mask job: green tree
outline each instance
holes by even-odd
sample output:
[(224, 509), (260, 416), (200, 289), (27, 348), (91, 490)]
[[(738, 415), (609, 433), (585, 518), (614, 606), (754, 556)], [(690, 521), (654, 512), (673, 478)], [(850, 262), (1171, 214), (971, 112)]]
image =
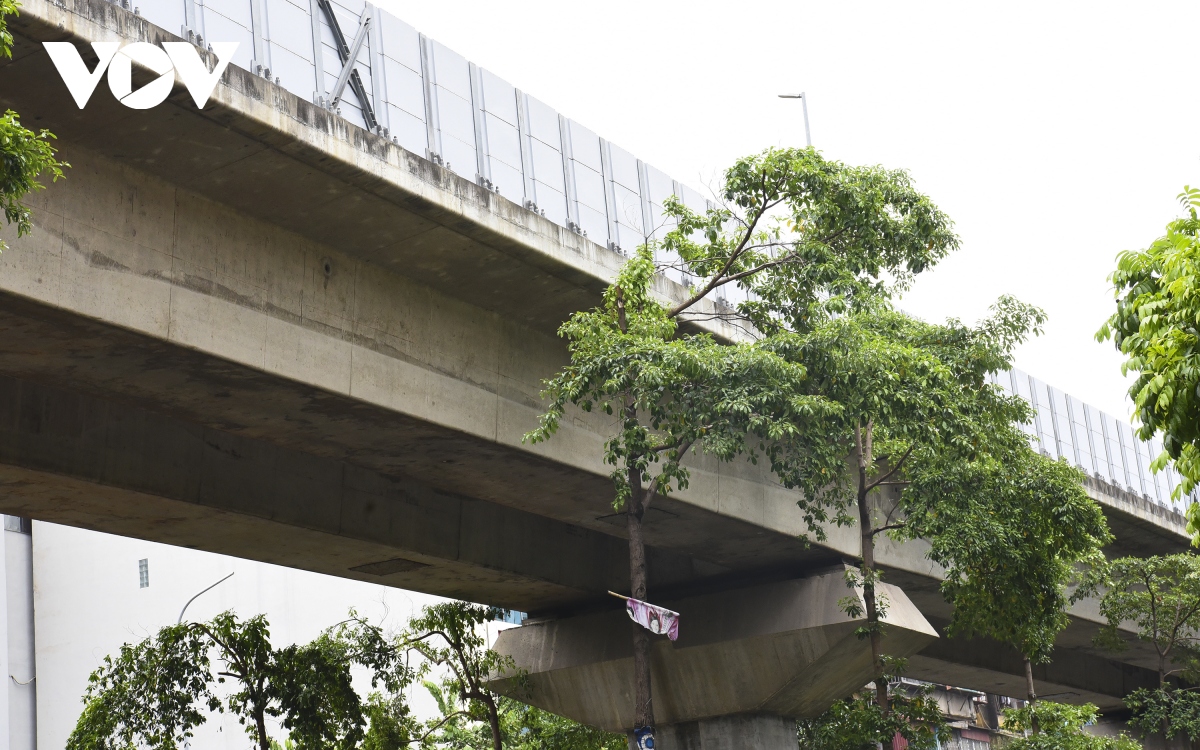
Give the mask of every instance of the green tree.
[[(420, 615), (412, 620), (396, 642), (400, 647), (414, 651), (422, 657), (421, 673), (426, 674), (434, 667), (446, 668), (450, 676), (442, 686), (455, 698), (453, 703), (445, 696), (446, 706), (442, 706), (443, 722), (457, 715), (485, 722), (494, 750), (502, 750), (504, 737), (500, 721), (499, 696), (488, 684), (493, 675), (516, 672), (515, 662), (486, 647), (484, 624), (497, 618), (499, 609), (453, 601), (426, 606)], [(460, 724), (450, 724), (444, 735), (458, 728)]]
[(427, 606), (395, 641), (399, 648), (414, 651), (422, 658), (419, 674), (428, 676), (435, 667), (443, 670), (443, 678), (437, 681), (426, 680), (425, 685), (437, 703), (441, 716), (428, 722), (423, 734), (412, 738), (418, 745), (443, 750), (500, 750), (506, 747), (510, 750), (614, 750), (625, 747), (627, 739), (541, 710), (495, 692), (490, 686), (490, 680), (499, 674), (516, 675), (517, 690), (521, 688), (523, 677), (510, 659), (486, 647), (484, 627), (500, 610), (462, 602), (446, 602)]
[[(740, 317), (765, 334), (810, 329), (815, 321), (862, 306), (888, 286), (902, 286), (957, 245), (948, 220), (900, 171), (854, 167), (826, 160), (812, 150), (776, 149), (741, 160), (725, 174), (724, 206), (699, 215), (674, 199), (666, 206), (676, 225), (661, 242), (662, 251), (688, 273), (701, 279), (682, 302), (669, 307), (652, 297), (648, 288), (655, 270), (650, 247), (641, 249), (606, 292), (601, 307), (573, 315), (559, 330), (568, 343), (571, 363), (545, 386), (550, 408), (527, 439), (536, 442), (552, 437), (569, 405), (618, 415), (615, 428), (605, 446), (605, 460), (613, 466), (614, 508), (625, 514), (629, 541), (630, 593), (635, 599), (647, 599), (647, 573), (642, 520), (654, 499), (687, 487), (689, 472), (681, 461), (690, 450), (728, 461), (741, 457), (765, 461), (783, 482), (813, 498), (843, 470), (847, 446), (824, 438), (824, 427), (838, 407), (823, 397), (805, 392), (805, 368), (781, 355), (770, 337), (754, 343), (722, 343), (705, 334), (682, 331), (679, 325), (716, 317)], [(653, 727), (648, 632), (633, 624), (635, 727)], [(758, 295), (733, 312), (702, 304), (727, 284), (735, 284)], [(828, 505), (813, 501), (804, 506), (811, 529), (819, 538), (830, 515)], [(845, 520), (835, 506), (833, 517)]]
[[(1165, 451), (1150, 464), (1155, 472), (1171, 461), (1183, 479), (1174, 492), (1176, 500), (1190, 493), (1200, 479), (1200, 217), (1200, 189), (1186, 187), (1178, 197), (1185, 214), (1167, 225), (1165, 235), (1155, 240), (1144, 250), (1124, 251), (1117, 256), (1117, 268), (1109, 278), (1115, 288), (1116, 310), (1096, 335), (1100, 342), (1111, 338), (1125, 358), (1121, 372), (1138, 374), (1128, 393), (1134, 402), (1138, 436), (1145, 441), (1161, 432)], [(1188, 530), (1193, 536), (1193, 544), (1200, 545), (1200, 506), (1194, 503), (1187, 510)]]
[(1044, 701), (1040, 701), (1021, 708), (1005, 710), (1005, 730), (1021, 733), (1040, 728), (1040, 730), (1010, 740), (1003, 745), (1007, 750), (1141, 750), (1141, 744), (1123, 733), (1115, 737), (1103, 737), (1086, 732), (1085, 726), (1095, 723), (1099, 713), (1095, 705), (1089, 704), (1080, 706)]
[(889, 711), (882, 710), (873, 694), (864, 692), (835, 701), (830, 708), (816, 718), (799, 721), (797, 727), (799, 746), (805, 750), (876, 750), (880, 743), (889, 744), (896, 735), (903, 737), (911, 750), (935, 750), (950, 738), (939, 704), (930, 697), (930, 688), (924, 686), (910, 694), (895, 695)]
[[(32, 228), (30, 211), (22, 201), (28, 194), (44, 187), (37, 179), (43, 174), (49, 174), (54, 182), (63, 176), (63, 168), (70, 166), (56, 159), (56, 150), (51, 143), (55, 136), (47, 130), (32, 131), (20, 125), (18, 114), (8, 109), (0, 118), (0, 202), (7, 224), (16, 224), (18, 237), (28, 234)], [(7, 16), (18, 14), (19, 3), (14, 0), (0, 0), (0, 58), (11, 59), (13, 39), (7, 27)], [(0, 251), (7, 249), (6, 243), (0, 239)]]
[[(363, 740), (365, 720), (360, 699), (351, 684), (350, 666), (360, 663), (373, 671), (373, 683), (396, 693), (409, 678), (408, 672), (380, 631), (352, 615), (352, 619), (328, 631), (309, 644), (276, 649), (271, 645), (268, 623), (262, 615), (242, 621), (228, 611), (205, 623), (185, 623), (167, 627), (139, 643), (124, 646), (91, 675), (84, 698), (85, 708), (67, 744), (68, 750), (123, 750), (140, 745), (157, 750), (175, 750), (206, 719), (204, 711), (233, 713), (259, 749), (270, 750), (266, 719), (278, 719), (298, 750), (352, 749)], [(233, 689), (222, 699), (217, 688), (228, 681)]]
[(1126, 703), (1133, 713), (1132, 724), (1146, 733), (1161, 732), (1166, 738), (1184, 734), (1194, 741), (1200, 738), (1200, 702), (1193, 689), (1177, 685), (1180, 680), (1195, 685), (1200, 677), (1200, 557), (1189, 553), (1147, 558), (1120, 558), (1094, 570), (1089, 587), (1101, 589), (1100, 611), (1107, 621), (1096, 641), (1099, 645), (1114, 650), (1123, 650), (1128, 645), (1121, 633), (1121, 626), (1133, 625), (1138, 639), (1150, 645), (1156, 653), (1158, 687), (1153, 690), (1139, 688), (1126, 697)]
[(941, 588), (945, 599), (955, 607), (947, 634), (982, 635), (1013, 646), (1024, 657), (1028, 701), (1037, 702), (1031, 664), (1049, 661), (1056, 637), (1068, 624), (1067, 607), (1073, 600), (1067, 588), (1078, 579), (1079, 568), (1104, 562), (1100, 549), (1112, 539), (1100, 508), (1083, 489), (1081, 473), (1062, 461), (1053, 461), (1021, 446), (997, 460), (994, 455), (963, 461), (935, 461), (922, 468), (906, 491), (919, 501), (908, 504), (908, 536), (922, 536), (930, 541), (929, 557), (943, 566), (945, 572)]

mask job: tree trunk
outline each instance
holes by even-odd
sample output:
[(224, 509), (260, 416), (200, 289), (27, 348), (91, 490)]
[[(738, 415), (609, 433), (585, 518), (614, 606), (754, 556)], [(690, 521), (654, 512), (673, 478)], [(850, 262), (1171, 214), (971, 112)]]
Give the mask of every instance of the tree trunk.
[(875, 585), (876, 577), (876, 564), (874, 556), (874, 532), (868, 500), (868, 474), (872, 461), (873, 425), (869, 420), (865, 430), (856, 430), (859, 476), (857, 498), (860, 532), (862, 567), (863, 593), (876, 690), (876, 702), (886, 716), (889, 710), (888, 684), (884, 671), (880, 627)]
[[(633, 640), (635, 683), (635, 703), (634, 728), (654, 727), (652, 696), (649, 633), (637, 623), (631, 623)], [(639, 481), (632, 489), (629, 508), (626, 512), (629, 541), (630, 585), (632, 598), (645, 601), (647, 597), (647, 573), (644, 538), (642, 532), (642, 522), (644, 511), (640, 497), (642, 493)]]
[(270, 750), (270, 741), (267, 734), (265, 723), (265, 702), (256, 701), (253, 702), (253, 711), (255, 724), (257, 735), (259, 750)]
[(493, 750), (503, 750), (502, 739), (497, 707), (495, 699), (490, 695), (485, 695), (483, 699), (488, 711), (488, 717), (493, 743)]
[[(1024, 656), (1024, 662), (1027, 691), (1027, 700), (1031, 709), (1035, 707), (1038, 700), (1034, 683), (1031, 660), (1028, 656)], [(1031, 728), (1034, 733), (1038, 733), (1040, 730), (1036, 713), (1031, 712)]]

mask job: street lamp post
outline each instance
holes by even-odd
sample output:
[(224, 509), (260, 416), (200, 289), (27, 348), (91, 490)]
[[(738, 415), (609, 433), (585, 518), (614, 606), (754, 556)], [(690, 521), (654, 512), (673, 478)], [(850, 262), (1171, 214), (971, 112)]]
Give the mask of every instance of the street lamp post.
[(806, 147), (812, 147), (807, 108), (807, 98), (805, 92), (797, 94), (780, 94), (778, 98), (793, 99), (801, 99), (806, 139)]
[(177, 625), (182, 622), (182, 618), (188, 607), (197, 598), (208, 591), (232, 577), (235, 573), (231, 572), (231, 573), (196, 594), (190, 599), (186, 603), (180, 613), (177, 621)]

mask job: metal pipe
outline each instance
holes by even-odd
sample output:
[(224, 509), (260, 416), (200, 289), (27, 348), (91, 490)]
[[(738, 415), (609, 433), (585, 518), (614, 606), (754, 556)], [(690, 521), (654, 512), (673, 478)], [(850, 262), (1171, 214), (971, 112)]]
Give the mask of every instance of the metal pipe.
[(177, 625), (180, 624), (188, 606), (200, 596), (232, 577), (235, 572), (231, 572), (230, 574), (204, 589), (195, 595), (186, 603), (181, 611), (177, 620)]

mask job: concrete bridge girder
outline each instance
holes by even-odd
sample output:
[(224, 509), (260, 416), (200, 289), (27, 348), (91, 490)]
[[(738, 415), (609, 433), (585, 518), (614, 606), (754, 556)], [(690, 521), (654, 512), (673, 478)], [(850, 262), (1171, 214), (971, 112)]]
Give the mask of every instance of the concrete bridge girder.
[[(162, 107), (135, 113), (98, 94), (82, 113), (74, 105), (40, 47), (40, 41), (161, 40), (173, 37), (105, 0), (28, 0), (10, 25), (17, 38), (15, 60), (0, 63), (0, 103), (58, 134), (71, 170), (66, 181), (32, 197), (36, 232), (19, 240), (2, 230), (13, 249), (0, 256), (0, 511), (551, 614), (598, 611), (627, 578), (622, 530), (612, 517), (608, 468), (600, 462), (603, 422), (578, 414), (548, 446), (521, 444), (541, 408), (539, 383), (565, 360), (554, 330), (570, 312), (593, 305), (622, 258), (244, 71), (231, 68), (206, 111), (198, 112), (181, 86)], [(666, 599), (791, 579), (858, 552), (855, 529), (831, 529), (829, 542), (808, 547), (796, 537), (806, 530), (791, 497), (753, 467), (697, 460), (690, 490), (660, 504), (648, 524), (653, 590)], [(1088, 649), (1098, 615), (1081, 607), (1063, 643), (1075, 659), (1069, 673), (1044, 673), (1047, 693), (1099, 686), (1098, 701), (1141, 679), (1145, 656), (1134, 649), (1117, 663)], [(1180, 518), (1089, 485), (1105, 506), (1124, 551), (1166, 551), (1187, 546)], [(942, 639), (912, 659), (923, 676), (971, 687), (1011, 686), (1012, 659), (982, 659), (977, 648)], [(890, 577), (932, 622), (949, 617), (922, 544), (886, 544), (879, 553)], [(721, 734), (712, 723), (679, 731)], [(663, 295), (682, 293), (663, 281)]]

